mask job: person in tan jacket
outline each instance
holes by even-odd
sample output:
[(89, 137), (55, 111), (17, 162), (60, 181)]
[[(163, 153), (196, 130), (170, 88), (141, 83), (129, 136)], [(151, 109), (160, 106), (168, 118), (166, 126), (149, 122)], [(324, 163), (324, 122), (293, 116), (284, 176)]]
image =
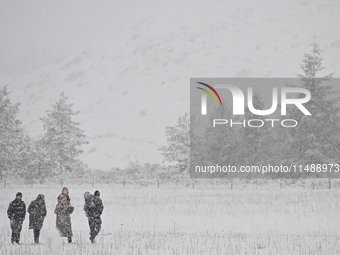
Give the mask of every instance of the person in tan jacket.
[(73, 234), (72, 235), (71, 216), (69, 216), (73, 213), (74, 209), (74, 208), (67, 199), (68, 198), (64, 195), (60, 195), (59, 198), (60, 200), (56, 206), (54, 212), (56, 215), (56, 226), (59, 231), (61, 236), (63, 237), (67, 237), (68, 239), (68, 243), (71, 243)]

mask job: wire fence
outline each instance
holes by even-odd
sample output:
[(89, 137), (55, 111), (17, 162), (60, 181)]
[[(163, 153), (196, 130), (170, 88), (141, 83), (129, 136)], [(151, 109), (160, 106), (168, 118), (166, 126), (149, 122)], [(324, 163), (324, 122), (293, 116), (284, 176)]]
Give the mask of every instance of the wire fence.
[(340, 179), (257, 179), (229, 179), (225, 178), (207, 179), (193, 179), (187, 178), (179, 179), (107, 179), (92, 178), (83, 179), (79, 178), (75, 179), (49, 179), (44, 181), (38, 180), (17, 179), (13, 178), (7, 178), (1, 180), (0, 188), (15, 187), (22, 185), (34, 187), (54, 185), (60, 185), (61, 187), (69, 185), (88, 185), (95, 186), (99, 185), (111, 187), (152, 187), (156, 188), (173, 187), (177, 188), (178, 187), (194, 189), (242, 189), (265, 188), (288, 188), (311, 189), (340, 189)]

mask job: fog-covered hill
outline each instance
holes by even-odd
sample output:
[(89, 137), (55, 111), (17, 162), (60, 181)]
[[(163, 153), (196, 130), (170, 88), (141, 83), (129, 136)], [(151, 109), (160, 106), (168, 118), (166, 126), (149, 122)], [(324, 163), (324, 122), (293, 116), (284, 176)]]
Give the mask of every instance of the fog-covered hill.
[(63, 90), (69, 98), (69, 102), (74, 104), (74, 110), (80, 111), (77, 118), (90, 143), (84, 147), (84, 153), (81, 157), (90, 167), (108, 169), (116, 166), (125, 167), (129, 160), (139, 160), (143, 162), (159, 163), (163, 160), (158, 148), (165, 144), (165, 126), (174, 124), (178, 117), (189, 111), (189, 78), (194, 77), (296, 77), (296, 73), (301, 73), (300, 65), (303, 54), (310, 51), (309, 43), (317, 42), (323, 50), (324, 64), (327, 68), (325, 74), (335, 72), (335, 76), (339, 78), (340, 56), (340, 32), (335, 24), (340, 24), (339, 5), (334, 1), (283, 1), (279, 3), (270, 1), (201, 1), (175, 2), (153, 11), (149, 11), (145, 18), (132, 18), (130, 23), (116, 23), (114, 32), (107, 31), (109, 39), (97, 43), (75, 52), (28, 75), (13, 79), (7, 79), (2, 84), (8, 84), (12, 101), (21, 103), (19, 116), (27, 133), (35, 139), (43, 134), (42, 122), (39, 120), (57, 99)]

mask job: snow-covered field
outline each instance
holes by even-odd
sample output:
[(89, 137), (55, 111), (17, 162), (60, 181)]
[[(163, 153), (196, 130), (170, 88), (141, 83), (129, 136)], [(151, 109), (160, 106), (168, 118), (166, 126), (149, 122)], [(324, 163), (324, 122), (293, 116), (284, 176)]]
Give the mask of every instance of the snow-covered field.
[[(70, 190), (71, 201), (75, 208), (72, 218), (74, 244), (68, 244), (66, 240), (59, 237), (55, 229), (55, 216), (53, 212), (61, 186), (56, 184), (30, 186), (26, 185), (10, 184), (5, 188), (1, 187), (0, 204), (1, 225), (0, 238), (0, 254), (199, 254), (340, 254), (340, 246), (338, 242), (340, 221), (338, 213), (340, 209), (340, 189), (338, 181), (334, 180), (333, 188), (329, 190), (324, 187), (314, 186), (318, 189), (311, 189), (310, 184), (280, 187), (277, 183), (261, 185), (247, 184), (243, 182), (235, 183), (232, 191), (229, 184), (205, 185), (199, 182), (195, 187), (171, 184), (162, 184), (158, 189), (156, 185), (144, 187), (130, 184), (125, 187), (121, 184), (81, 185), (65, 184)], [(33, 245), (33, 231), (28, 229), (28, 217), (26, 217), (21, 234), (21, 246), (10, 244), (10, 225), (6, 215), (8, 205), (17, 191), (21, 191), (27, 206), (40, 193), (45, 195), (48, 212), (42, 231), (40, 245)], [(100, 190), (104, 206), (102, 230), (97, 238), (96, 245), (89, 242), (89, 229), (86, 218), (82, 210), (84, 201), (83, 195), (86, 190), (93, 193), (96, 189)]]

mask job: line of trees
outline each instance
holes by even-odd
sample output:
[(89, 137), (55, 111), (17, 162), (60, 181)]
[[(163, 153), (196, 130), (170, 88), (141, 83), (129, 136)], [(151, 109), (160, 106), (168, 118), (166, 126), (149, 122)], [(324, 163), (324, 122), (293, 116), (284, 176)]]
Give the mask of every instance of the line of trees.
[(82, 175), (86, 167), (77, 157), (82, 153), (81, 145), (88, 143), (84, 134), (84, 131), (79, 128), (79, 123), (75, 122), (72, 118), (79, 113), (72, 110), (72, 104), (67, 104), (67, 98), (63, 92), (58, 101), (52, 105), (52, 109), (47, 111), (47, 116), (40, 118), (44, 125), (44, 134), (38, 141), (32, 141), (29, 136), (24, 134), (21, 121), (17, 119), (17, 114), (19, 110), (19, 104), (12, 104), (10, 100), (8, 89), (5, 87), (0, 89), (0, 178), (24, 178), (28, 180), (39, 180), (42, 182), (51, 177), (61, 179), (65, 179)]
[[(176, 125), (167, 127), (166, 132), (168, 144), (161, 148), (165, 160), (174, 163), (179, 171), (189, 170), (189, 160), (194, 165), (227, 165), (231, 164), (244, 165), (259, 165), (263, 164), (280, 165), (288, 165), (292, 164), (305, 166), (311, 164), (340, 164), (340, 108), (338, 91), (328, 83), (332, 78), (332, 74), (322, 77), (317, 76), (319, 72), (323, 70), (321, 52), (318, 44), (312, 44), (312, 52), (304, 55), (301, 66), (304, 74), (297, 74), (301, 82), (299, 86), (311, 91), (311, 100), (304, 105), (311, 112), (312, 117), (303, 115), (301, 111), (295, 107), (288, 108), (285, 119), (295, 119), (299, 124), (294, 128), (285, 128), (279, 125), (275, 127), (265, 126), (258, 128), (227, 128), (220, 126), (207, 128), (203, 136), (197, 136), (193, 132), (197, 126), (197, 120), (187, 115), (180, 117)], [(330, 177), (340, 173), (314, 173), (303, 171), (303, 173), (283, 173), (271, 174), (270, 177), (275, 178), (313, 176), (320, 177)], [(216, 119), (234, 119), (238, 117), (232, 115), (232, 109), (225, 106), (218, 106), (210, 116), (211, 120)], [(257, 94), (253, 94), (253, 102), (255, 109), (264, 110), (264, 100)], [(266, 119), (262, 116), (257, 116), (246, 110), (245, 119)], [(222, 174), (219, 176), (232, 176), (229, 174)], [(249, 177), (254, 177), (254, 174), (249, 174)], [(288, 84), (286, 86), (298, 86)]]
[[(312, 98), (305, 106), (312, 114), (313, 118), (307, 118), (298, 110), (294, 108), (288, 109), (286, 118), (295, 119), (300, 124), (295, 128), (270, 127), (233, 129), (219, 128), (207, 128), (203, 137), (199, 136), (194, 133), (199, 120), (187, 114), (180, 117), (175, 125), (166, 127), (165, 133), (167, 140), (167, 145), (160, 148), (164, 160), (174, 164), (172, 168), (157, 164), (148, 164), (142, 165), (137, 162), (133, 162), (125, 169), (114, 169), (108, 173), (97, 170), (90, 169), (79, 160), (78, 156), (82, 153), (81, 146), (88, 143), (83, 131), (73, 119), (80, 112), (72, 111), (72, 104), (67, 103), (67, 98), (63, 92), (57, 101), (41, 120), (44, 126), (44, 134), (39, 140), (33, 141), (23, 132), (21, 120), (16, 119), (20, 104), (11, 104), (7, 87), (0, 88), (0, 178), (24, 178), (28, 180), (38, 180), (42, 182), (49, 178), (65, 179), (91, 175), (91, 173), (101, 173), (100, 176), (109, 176), (113, 175), (117, 178), (168, 178), (188, 177), (190, 160), (198, 165), (208, 162), (214, 164), (227, 165), (231, 162), (236, 162), (240, 165), (257, 165), (264, 164), (281, 165), (294, 164), (298, 165), (332, 163), (339, 163), (340, 147), (340, 109), (338, 92), (332, 86), (323, 84), (333, 78), (331, 74), (318, 79), (317, 73), (323, 70), (321, 52), (317, 44), (312, 44), (312, 53), (304, 55), (301, 67), (304, 73), (298, 76), (302, 81), (301, 86), (311, 92)], [(216, 108), (210, 117), (214, 119), (229, 119), (233, 118), (231, 109), (225, 106)], [(256, 109), (264, 109), (264, 103), (261, 97), (255, 93), (253, 97), (253, 104)], [(263, 119), (263, 117), (254, 115), (247, 110), (246, 119)], [(271, 177), (292, 177), (279, 174)]]

